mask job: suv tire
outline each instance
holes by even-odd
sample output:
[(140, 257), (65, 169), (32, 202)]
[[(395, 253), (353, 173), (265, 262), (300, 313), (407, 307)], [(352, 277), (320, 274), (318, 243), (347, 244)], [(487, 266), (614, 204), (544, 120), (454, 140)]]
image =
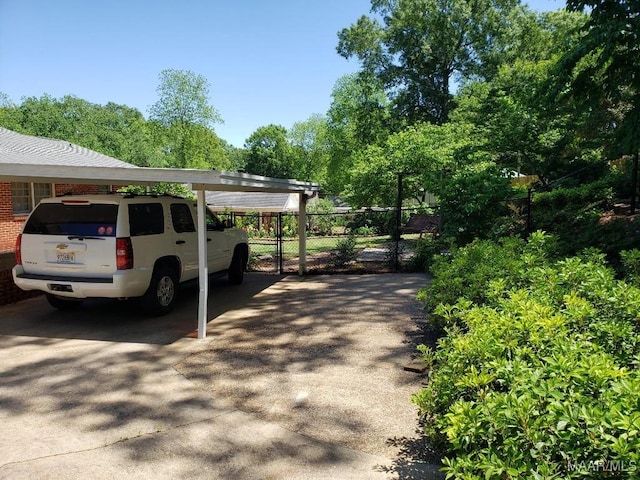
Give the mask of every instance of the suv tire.
[(141, 305), (145, 313), (155, 316), (166, 314), (172, 310), (176, 301), (178, 282), (178, 277), (175, 271), (167, 266), (160, 265), (155, 267), (148, 290), (141, 299)]
[(51, 294), (47, 293), (46, 298), (49, 304), (53, 307), (60, 310), (71, 310), (77, 308), (82, 304), (82, 300), (72, 299), (68, 299)]

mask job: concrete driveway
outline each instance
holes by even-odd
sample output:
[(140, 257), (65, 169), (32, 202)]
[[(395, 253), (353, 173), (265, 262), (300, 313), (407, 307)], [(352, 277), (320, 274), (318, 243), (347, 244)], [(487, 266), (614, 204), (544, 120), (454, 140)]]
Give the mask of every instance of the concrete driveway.
[(91, 300), (74, 312), (53, 311), (42, 296), (0, 308), (0, 479), (201, 479), (311, 479), (442, 478), (419, 432), (416, 411), (409, 396), (420, 388), (423, 377), (402, 369), (415, 355), (415, 344), (422, 337), (418, 324), (422, 317), (415, 295), (427, 282), (427, 276), (417, 274), (287, 277), (249, 273), (243, 286), (229, 287), (223, 279), (213, 280), (210, 292), (207, 340), (196, 340), (197, 289), (185, 289), (175, 311), (162, 318), (143, 318), (127, 304)]

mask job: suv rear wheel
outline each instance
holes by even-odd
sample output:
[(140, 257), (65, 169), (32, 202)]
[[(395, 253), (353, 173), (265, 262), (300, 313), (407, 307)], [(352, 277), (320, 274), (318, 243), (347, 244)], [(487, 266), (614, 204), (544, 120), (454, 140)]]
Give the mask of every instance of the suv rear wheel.
[(73, 299), (69, 299), (62, 297), (56, 296), (52, 294), (47, 293), (46, 296), (48, 303), (53, 307), (60, 310), (69, 310), (74, 309), (78, 307), (82, 304), (82, 300)]
[(175, 303), (177, 294), (178, 276), (174, 270), (164, 265), (160, 265), (155, 267), (148, 290), (141, 299), (141, 304), (145, 312), (151, 315), (162, 315), (167, 313), (172, 310)]

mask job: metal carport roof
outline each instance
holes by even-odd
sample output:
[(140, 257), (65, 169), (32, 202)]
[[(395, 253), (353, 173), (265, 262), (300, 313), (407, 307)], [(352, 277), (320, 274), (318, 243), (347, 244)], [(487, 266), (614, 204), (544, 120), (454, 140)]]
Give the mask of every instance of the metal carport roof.
[(306, 252), (305, 235), (305, 207), (307, 198), (316, 194), (321, 189), (318, 184), (290, 179), (283, 179), (231, 172), (208, 170), (137, 167), (88, 149), (63, 141), (25, 135), (0, 127), (0, 181), (11, 182), (42, 182), (80, 184), (120, 184), (151, 185), (159, 182), (188, 184), (197, 192), (198, 232), (200, 275), (200, 285), (198, 319), (198, 338), (205, 338), (207, 319), (208, 274), (206, 262), (205, 192), (211, 190), (255, 192), (298, 193), (300, 200), (299, 212), (300, 264), (300, 273), (304, 273)]

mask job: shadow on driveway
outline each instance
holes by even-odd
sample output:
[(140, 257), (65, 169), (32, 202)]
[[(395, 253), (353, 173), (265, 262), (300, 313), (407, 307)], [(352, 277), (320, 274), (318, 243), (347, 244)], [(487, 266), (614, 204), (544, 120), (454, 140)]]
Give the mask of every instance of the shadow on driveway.
[(411, 395), (419, 389), (423, 378), (402, 368), (415, 354), (416, 333), (422, 313), (414, 295), (428, 281), (425, 275), (404, 275), (289, 277), (249, 274), (241, 287), (228, 286), (224, 279), (213, 280), (210, 291), (208, 337), (204, 342), (192, 338), (197, 325), (197, 289), (186, 290), (174, 312), (164, 318), (141, 317), (123, 303), (92, 301), (73, 312), (57, 312), (42, 298), (31, 299), (0, 309), (0, 478), (218, 478), (361, 479), (382, 478), (441, 478), (424, 454)]
[[(2, 336), (29, 337), (28, 341), (38, 343), (40, 338), (45, 342), (56, 339), (72, 339), (159, 344), (170, 344), (197, 331), (198, 286), (190, 285), (180, 289), (176, 307), (170, 314), (160, 317), (150, 317), (139, 311), (135, 301), (122, 301), (107, 299), (87, 299), (79, 308), (69, 311), (59, 311), (50, 306), (43, 295), (38, 297), (1, 307), (0, 332)], [(211, 278), (209, 288), (208, 317), (213, 320), (226, 312), (247, 304), (256, 294), (281, 280), (283, 276), (260, 274), (245, 275), (245, 281), (241, 286), (229, 285), (225, 277)]]

